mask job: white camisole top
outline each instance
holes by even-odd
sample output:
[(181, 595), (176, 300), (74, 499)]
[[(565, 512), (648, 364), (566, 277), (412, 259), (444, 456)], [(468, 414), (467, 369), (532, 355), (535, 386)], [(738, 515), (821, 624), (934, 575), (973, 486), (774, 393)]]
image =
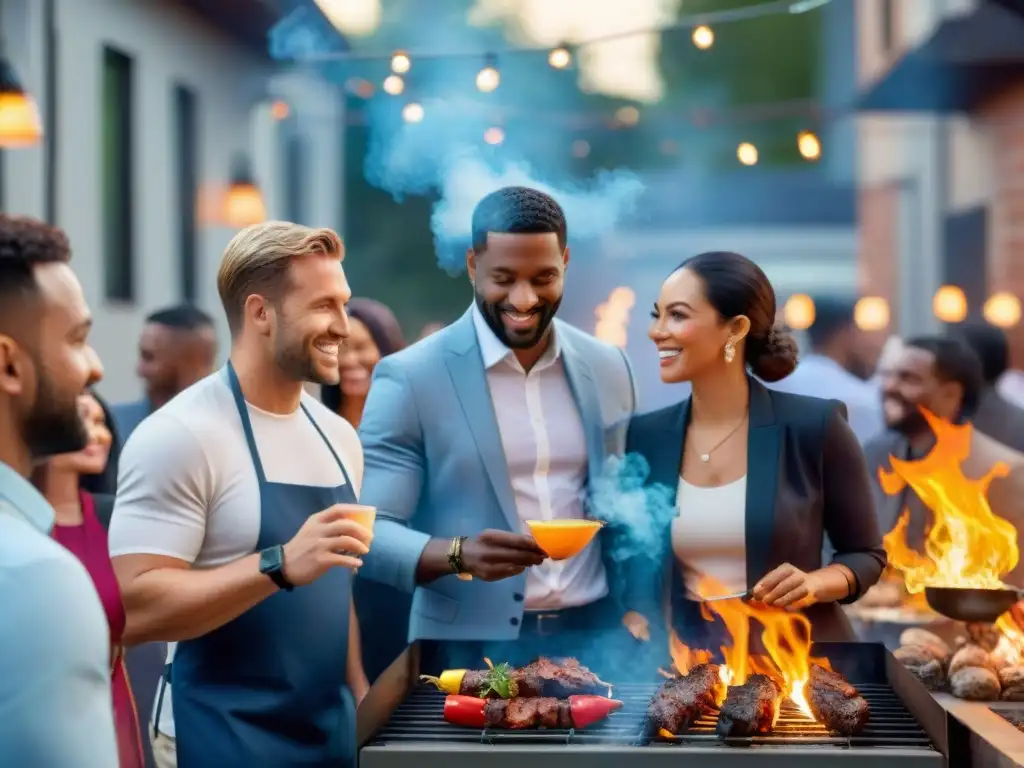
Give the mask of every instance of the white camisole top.
[(747, 480), (745, 476), (735, 481), (718, 487), (702, 487), (692, 485), (680, 478), (677, 494), (678, 515), (671, 524), (671, 540), (673, 551), (679, 562), (687, 591), (693, 597), (697, 597), (697, 585), (703, 576), (718, 583), (713, 594), (734, 594), (747, 590), (745, 524)]

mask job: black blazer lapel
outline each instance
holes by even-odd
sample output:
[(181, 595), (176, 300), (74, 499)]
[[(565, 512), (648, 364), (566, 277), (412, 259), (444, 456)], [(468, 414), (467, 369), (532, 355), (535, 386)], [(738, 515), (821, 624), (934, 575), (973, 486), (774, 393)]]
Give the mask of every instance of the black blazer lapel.
[(767, 572), (772, 552), (776, 498), (780, 471), (780, 445), (782, 434), (781, 428), (776, 422), (771, 396), (767, 389), (753, 378), (749, 378), (749, 419), (745, 516), (746, 563), (748, 587), (752, 588)]
[(650, 473), (648, 482), (667, 486), (672, 492), (673, 502), (679, 485), (686, 434), (689, 423), (690, 399), (688, 398), (669, 409), (662, 425), (664, 431), (657, 435), (660, 444), (644, 447), (643, 453), (651, 460)]

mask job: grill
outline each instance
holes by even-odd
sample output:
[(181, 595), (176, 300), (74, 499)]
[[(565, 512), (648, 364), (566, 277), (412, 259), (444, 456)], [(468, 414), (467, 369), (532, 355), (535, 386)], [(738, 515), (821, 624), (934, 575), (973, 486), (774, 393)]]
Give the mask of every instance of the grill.
[(941, 706), (880, 644), (818, 643), (813, 655), (828, 657), (834, 668), (850, 680), (871, 705), (871, 719), (862, 733), (850, 738), (833, 737), (786, 702), (772, 735), (721, 741), (715, 733), (715, 717), (703, 719), (687, 733), (669, 740), (656, 738), (645, 718), (647, 705), (659, 684), (616, 685), (614, 695), (624, 703), (621, 710), (590, 729), (517, 731), (460, 729), (443, 722), (444, 695), (429, 687), (415, 686), (360, 752), (360, 768), (397, 768), (412, 765), (415, 760), (443, 759), (446, 768), (478, 768), (482, 759), (496, 766), (524, 768), (612, 768), (639, 762), (643, 768), (668, 765), (674, 768), (730, 768), (755, 764), (763, 768), (818, 768), (822, 765), (879, 768), (927, 768), (967, 764), (949, 758), (947, 730), (952, 723)]

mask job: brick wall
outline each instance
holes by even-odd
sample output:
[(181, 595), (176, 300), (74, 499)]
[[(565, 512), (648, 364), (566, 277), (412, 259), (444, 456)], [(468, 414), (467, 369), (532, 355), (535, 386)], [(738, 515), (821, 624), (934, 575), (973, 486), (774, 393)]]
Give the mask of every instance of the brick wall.
[[(993, 193), (990, 211), (987, 262), (988, 287), (990, 291), (1009, 290), (1024, 302), (1024, 82), (1001, 93), (981, 109), (978, 116), (988, 125), (993, 157)], [(1024, 369), (1024, 325), (1020, 325), (1009, 331), (1012, 349), (1012, 363), (1015, 368)]]

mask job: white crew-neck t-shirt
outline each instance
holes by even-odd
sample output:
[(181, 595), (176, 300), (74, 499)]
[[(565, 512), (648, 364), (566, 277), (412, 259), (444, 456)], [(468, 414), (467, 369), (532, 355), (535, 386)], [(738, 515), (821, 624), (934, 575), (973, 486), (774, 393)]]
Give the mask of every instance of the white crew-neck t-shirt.
[[(130, 436), (120, 456), (118, 490), (108, 537), (111, 557), (130, 554), (153, 554), (179, 558), (200, 567), (213, 567), (232, 562), (255, 551), (260, 527), (260, 501), (257, 477), (225, 371), (220, 371), (191, 386), (145, 420)], [(344, 475), (318, 432), (301, 409), (289, 415), (272, 414), (248, 405), (249, 415), (264, 471), (269, 482), (332, 487), (345, 484)], [(354, 427), (305, 392), (301, 401), (340, 457), (358, 496), (363, 472), (362, 450)], [(174, 737), (169, 685), (163, 698), (158, 727), (162, 734)], [(172, 659), (175, 643), (168, 644), (168, 661)]]

